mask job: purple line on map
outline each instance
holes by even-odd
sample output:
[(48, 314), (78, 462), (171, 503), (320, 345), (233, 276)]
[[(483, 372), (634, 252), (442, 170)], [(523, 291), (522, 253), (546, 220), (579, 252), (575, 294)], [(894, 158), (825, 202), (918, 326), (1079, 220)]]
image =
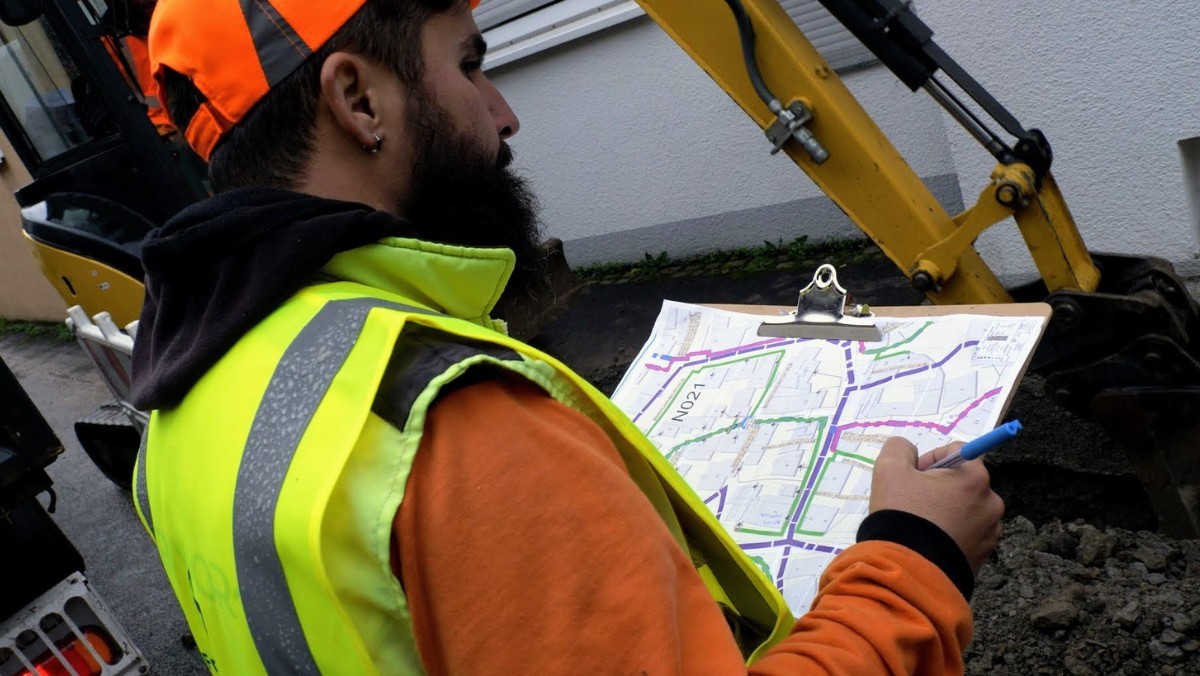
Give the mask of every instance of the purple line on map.
[(839, 553), (844, 550), (839, 548), (827, 545), (820, 545), (806, 542), (792, 538), (769, 541), (749, 543), (740, 545), (742, 549), (748, 551), (786, 546), (787, 547), (796, 547), (824, 553)]
[(945, 357), (938, 362), (905, 372), (893, 375), (881, 380), (865, 384), (859, 389), (866, 390), (884, 384), (895, 379), (926, 371), (932, 369), (941, 367), (965, 348), (976, 346), (979, 341), (969, 341), (956, 347)]
[(921, 367), (907, 371), (896, 374), (893, 378), (897, 379), (912, 375), (926, 371), (930, 370), (930, 365), (926, 365)]
[[(661, 355), (661, 359), (671, 363), (690, 360), (696, 357), (704, 357), (701, 361), (694, 363), (700, 363), (770, 346), (794, 343), (799, 341), (782, 338), (775, 338), (743, 345), (717, 351), (707, 350), (694, 351), (680, 356), (673, 356)], [(672, 365), (660, 366), (646, 363), (646, 368), (667, 373)], [(684, 364), (688, 366), (693, 364)]]
[(715, 500), (717, 501), (717, 505), (714, 511), (715, 515), (718, 520), (722, 517), (728, 490), (728, 486), (724, 486), (704, 501), (705, 506), (710, 505)]
[[(668, 362), (664, 367), (648, 363), (644, 365), (647, 369), (660, 372), (669, 373), (668, 378), (654, 395), (649, 398), (647, 402), (636, 415), (632, 416), (632, 421), (637, 422), (640, 418), (657, 399), (667, 389), (678, 373), (682, 372), (684, 368), (700, 365), (717, 359), (771, 347), (803, 342), (803, 339), (772, 338), (768, 340), (747, 344), (717, 351), (705, 350), (691, 352), (681, 356), (675, 356), (656, 354), (656, 358)], [(698, 360), (685, 363), (673, 370), (672, 367), (678, 362), (687, 360), (700, 356)]]
[(849, 385), (853, 385), (855, 383), (855, 379), (853, 367), (853, 355), (852, 348), (849, 342), (846, 343), (845, 353), (847, 377), (847, 381)]
[[(648, 363), (644, 365), (647, 369), (671, 374), (659, 390), (653, 395), (632, 420), (637, 421), (670, 384), (676, 375), (685, 368), (702, 364), (729, 356), (755, 351), (771, 347), (804, 342), (804, 340), (775, 338), (767, 340), (755, 342), (721, 350), (700, 350), (677, 356), (655, 354), (654, 357), (668, 363), (663, 366)], [(854, 389), (867, 389), (884, 384), (898, 378), (911, 375), (942, 366), (964, 348), (975, 346), (979, 341), (969, 341), (958, 346), (945, 357), (936, 363), (891, 376), (885, 379), (866, 384)], [(831, 344), (845, 347), (847, 355), (847, 376), (849, 384), (854, 384), (854, 376), (850, 358), (853, 342), (826, 340)], [(695, 357), (702, 357), (698, 360), (688, 362), (673, 370), (672, 368), (677, 362), (686, 361)], [(860, 354), (865, 352), (865, 342), (858, 342)]]

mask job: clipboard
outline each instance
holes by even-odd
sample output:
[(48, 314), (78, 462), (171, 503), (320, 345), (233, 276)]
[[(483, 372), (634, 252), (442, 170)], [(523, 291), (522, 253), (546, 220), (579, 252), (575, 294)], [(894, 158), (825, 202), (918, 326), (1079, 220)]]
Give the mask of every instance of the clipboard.
[[(792, 307), (706, 303), (703, 307), (673, 302), (665, 305), (658, 321), (612, 399), (665, 455), (739, 544), (752, 555), (795, 607), (808, 607), (825, 557), (854, 542), (855, 518), (867, 512), (854, 506), (868, 496), (873, 449), (904, 428), (912, 428), (918, 444), (946, 437), (986, 401), (965, 436), (1001, 420), (1047, 326), (1052, 309), (1044, 303), (1021, 304), (895, 307), (875, 308), (870, 321), (905, 320), (911, 327), (885, 328), (876, 350), (868, 343), (837, 336), (760, 337), (754, 333), (763, 318), (785, 316)], [(952, 374), (980, 371), (993, 375), (989, 380), (957, 385), (954, 401), (927, 395), (945, 384), (943, 375), (921, 375), (941, 368)], [(965, 359), (968, 345), (987, 350), (979, 362), (945, 365), (957, 355)], [(973, 314), (975, 321), (931, 322), (933, 329), (921, 328), (930, 318)], [(900, 384), (900, 397), (884, 398), (888, 383), (911, 376), (912, 380)], [(823, 322), (825, 329), (840, 327), (841, 322)], [(741, 317), (720, 316), (722, 311), (738, 312)]]
[[(847, 319), (869, 319), (872, 323), (885, 322), (888, 318), (905, 319), (958, 315), (975, 315), (1001, 317), (1033, 317), (1041, 319), (1039, 332), (1034, 342), (1034, 348), (1027, 353), (1018, 371), (1016, 382), (1020, 383), (1025, 376), (1037, 346), (1044, 336), (1052, 315), (1052, 307), (1045, 302), (1026, 303), (903, 306), (887, 306), (874, 308), (864, 305), (854, 305), (849, 301), (850, 295), (839, 285), (834, 271), (833, 276), (825, 278), (827, 287), (831, 281), (833, 292), (845, 298), (846, 310), (839, 314), (834, 310), (823, 323), (829, 328), (824, 334), (811, 337), (850, 340), (861, 340), (861, 324), (856, 321), (848, 324)], [(733, 304), (704, 304), (708, 307), (734, 312), (772, 317), (802, 316), (805, 310), (803, 289), (798, 307)], [(1003, 403), (1002, 410), (1007, 412), (1016, 391), (1014, 386)], [(824, 268), (833, 268), (827, 265), (819, 267), (810, 289), (820, 282)], [(836, 302), (827, 298), (820, 302), (827, 306)]]

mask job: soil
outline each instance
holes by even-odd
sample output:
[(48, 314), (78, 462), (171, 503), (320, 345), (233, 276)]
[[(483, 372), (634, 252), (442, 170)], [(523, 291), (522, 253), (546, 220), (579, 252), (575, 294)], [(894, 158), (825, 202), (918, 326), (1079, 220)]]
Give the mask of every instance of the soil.
[[(975, 610), (975, 639), (966, 652), (967, 674), (1126, 674), (1200, 675), (1200, 540), (1177, 540), (1156, 533), (1157, 520), (1145, 492), (1122, 451), (1099, 428), (1057, 407), (1042, 394), (1040, 377), (1028, 375), (1008, 411), (1026, 426), (1017, 442), (988, 457), (994, 487), (1007, 504), (1004, 534), (993, 558), (981, 571), (972, 603)], [(718, 274), (699, 274), (685, 269), (660, 279), (593, 284), (560, 316), (530, 342), (564, 360), (603, 391), (611, 392), (647, 337), (664, 298), (686, 302), (791, 305), (821, 260), (782, 265), (775, 271), (731, 278), (729, 265)], [(919, 304), (923, 300), (879, 253), (870, 251), (838, 269), (841, 281), (861, 301), (878, 306)]]
[(1039, 527), (1022, 515), (1006, 520), (1004, 535), (992, 560), (981, 571), (972, 603), (976, 617), (975, 639), (966, 652), (967, 674), (1176, 675), (1200, 673), (1200, 540), (1174, 540), (1151, 532), (1097, 527), (1082, 519), (1068, 523), (1055, 521)]

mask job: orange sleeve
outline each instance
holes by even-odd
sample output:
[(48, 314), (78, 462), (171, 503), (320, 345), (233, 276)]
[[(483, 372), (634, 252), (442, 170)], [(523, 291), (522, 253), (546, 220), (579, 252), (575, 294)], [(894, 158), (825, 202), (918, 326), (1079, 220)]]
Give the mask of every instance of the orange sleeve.
[(824, 573), (812, 609), (795, 623), (791, 635), (750, 668), (752, 674), (779, 676), (786, 674), (919, 674), (932, 676), (964, 673), (962, 654), (972, 635), (972, 612), (965, 598), (939, 568), (917, 553), (893, 542), (874, 541), (855, 544), (834, 559)]
[[(746, 669), (727, 624), (686, 556), (628, 475), (612, 442), (589, 420), (525, 382), (483, 382), (447, 395), (432, 408), (396, 522), (393, 562), (397, 564), (412, 610), (415, 638), (429, 674), (590, 673), (740, 673)], [(904, 546), (869, 541), (848, 549), (828, 568), (814, 610), (796, 623), (794, 633), (751, 668), (750, 673), (950, 673), (961, 668), (961, 649), (970, 635), (970, 610), (962, 596), (938, 568)]]

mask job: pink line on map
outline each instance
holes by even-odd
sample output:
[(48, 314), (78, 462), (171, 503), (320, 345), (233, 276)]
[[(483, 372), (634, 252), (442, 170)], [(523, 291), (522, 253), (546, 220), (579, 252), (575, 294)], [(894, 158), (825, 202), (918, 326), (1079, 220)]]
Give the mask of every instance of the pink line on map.
[(920, 427), (934, 429), (943, 434), (948, 434), (972, 411), (986, 400), (995, 396), (1002, 392), (1002, 388), (996, 388), (985, 393), (981, 397), (970, 404), (948, 425), (940, 425), (936, 423), (927, 423), (911, 421), (907, 422), (891, 420), (850, 424), (838, 427), (838, 433), (846, 429), (859, 428), (886, 427)]
[(744, 351), (751, 351), (786, 342), (796, 342), (783, 338), (773, 338), (773, 339), (742, 345), (718, 351), (702, 350), (691, 352), (681, 356), (660, 356), (659, 358), (670, 362), (665, 366), (660, 366), (648, 363), (644, 366), (648, 369), (663, 372), (669, 372), (672, 365), (677, 362), (684, 362), (699, 357), (704, 357), (710, 360), (717, 359)]

